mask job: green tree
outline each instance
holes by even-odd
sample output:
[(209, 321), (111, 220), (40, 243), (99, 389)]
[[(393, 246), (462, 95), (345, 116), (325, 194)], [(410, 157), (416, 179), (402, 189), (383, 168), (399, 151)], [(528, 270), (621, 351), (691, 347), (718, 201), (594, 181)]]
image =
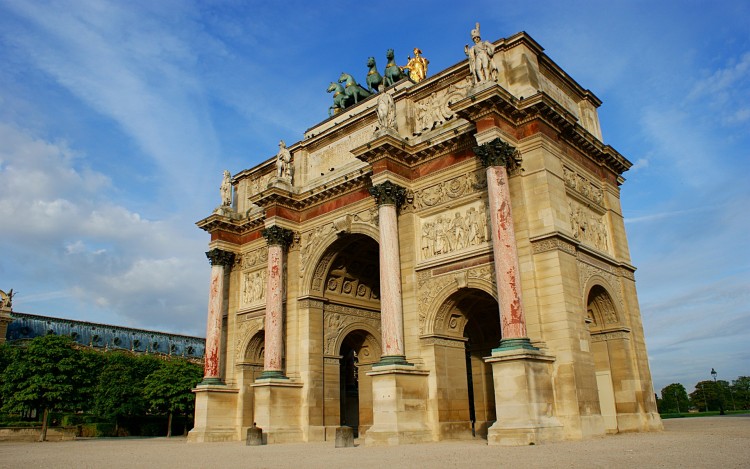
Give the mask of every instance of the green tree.
[(690, 400), (693, 406), (694, 406), (705, 411), (712, 409), (716, 411), (720, 410), (721, 406), (721, 397), (718, 386), (713, 380), (705, 380), (696, 384), (695, 389), (690, 395)]
[(660, 412), (664, 413), (685, 412), (688, 410), (690, 403), (687, 393), (683, 385), (679, 383), (674, 383), (667, 386), (661, 390), (661, 404), (659, 408)]
[(737, 408), (742, 409), (750, 409), (750, 376), (739, 376), (732, 384), (732, 391), (735, 402)]
[(115, 424), (115, 434), (117, 434), (124, 417), (145, 414), (147, 403), (143, 395), (144, 373), (139, 367), (139, 359), (123, 353), (113, 353), (107, 355), (105, 363), (98, 377), (98, 383), (95, 389), (93, 410), (98, 416), (114, 420)]
[[(11, 363), (15, 361), (16, 348), (9, 345), (5, 343), (0, 343), (0, 383), (4, 383), (5, 381), (3, 374), (5, 370)], [(0, 384), (0, 408), (2, 408), (4, 400), (3, 397), (2, 387)]]
[(43, 410), (42, 430), (39, 441), (45, 441), (46, 437), (50, 410), (64, 410), (72, 407), (77, 398), (77, 388), (81, 381), (79, 365), (80, 352), (74, 348), (71, 338), (60, 336), (48, 335), (32, 339), (26, 348), (18, 350), (14, 361), (7, 366), (2, 377), (3, 410), (10, 412), (22, 412), (27, 409)]
[(194, 395), (191, 390), (202, 380), (203, 371), (201, 367), (184, 360), (172, 360), (163, 363), (161, 367), (149, 375), (145, 380), (144, 393), (145, 397), (153, 411), (168, 414), (168, 422), (167, 437), (171, 436), (173, 414), (177, 412), (187, 415), (194, 409)]

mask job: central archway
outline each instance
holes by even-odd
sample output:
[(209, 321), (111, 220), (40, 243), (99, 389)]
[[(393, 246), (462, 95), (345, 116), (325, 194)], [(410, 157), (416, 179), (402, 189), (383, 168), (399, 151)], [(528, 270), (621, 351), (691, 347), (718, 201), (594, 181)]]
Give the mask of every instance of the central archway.
[(372, 423), (372, 396), (371, 381), (367, 373), (372, 365), (380, 359), (381, 349), (379, 263), (379, 246), (372, 238), (361, 234), (344, 234), (331, 244), (322, 257), (316, 269), (318, 273), (313, 279), (313, 286), (325, 300), (323, 309), (324, 361), (324, 390), (325, 426), (345, 425), (352, 427), (356, 436), (362, 437)]

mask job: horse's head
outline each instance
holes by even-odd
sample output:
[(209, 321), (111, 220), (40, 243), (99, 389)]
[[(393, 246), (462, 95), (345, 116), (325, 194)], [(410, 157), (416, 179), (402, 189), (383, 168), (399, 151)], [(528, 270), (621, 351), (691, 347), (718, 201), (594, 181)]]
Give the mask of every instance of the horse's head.
[(334, 82), (330, 82), (330, 84), (326, 91), (330, 93), (331, 92), (336, 91), (339, 86), (341, 86)]
[(395, 56), (395, 54), (393, 49), (388, 49), (386, 53), (386, 57), (390, 62)]
[(339, 78), (339, 83), (346, 82), (347, 80), (351, 78), (352, 77), (348, 74), (344, 72), (342, 72)]
[(376, 66), (376, 63), (374, 57), (369, 57), (367, 61), (367, 65), (368, 67), (372, 67)]

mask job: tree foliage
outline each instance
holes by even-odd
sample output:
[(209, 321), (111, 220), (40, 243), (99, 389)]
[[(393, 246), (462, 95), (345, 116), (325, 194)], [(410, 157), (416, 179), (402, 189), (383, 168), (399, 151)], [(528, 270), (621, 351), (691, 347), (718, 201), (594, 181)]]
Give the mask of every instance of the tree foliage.
[(144, 395), (149, 404), (152, 411), (168, 414), (168, 425), (167, 436), (171, 436), (171, 425), (173, 414), (177, 412), (186, 414), (194, 410), (194, 396), (191, 391), (202, 378), (202, 367), (185, 361), (172, 361), (163, 363), (161, 367), (149, 375), (145, 380)]
[(9, 412), (22, 412), (27, 409), (40, 409), (44, 411), (40, 441), (46, 440), (47, 417), (50, 410), (63, 410), (72, 408), (77, 399), (78, 389), (83, 381), (78, 361), (80, 352), (74, 348), (72, 340), (67, 337), (52, 335), (34, 338), (26, 348), (17, 350), (16, 359), (5, 368), (2, 382), (3, 410)]
[(672, 383), (661, 390), (661, 398), (659, 401), (659, 411), (662, 413), (672, 413), (687, 412), (690, 405), (688, 395), (683, 385), (679, 383)]

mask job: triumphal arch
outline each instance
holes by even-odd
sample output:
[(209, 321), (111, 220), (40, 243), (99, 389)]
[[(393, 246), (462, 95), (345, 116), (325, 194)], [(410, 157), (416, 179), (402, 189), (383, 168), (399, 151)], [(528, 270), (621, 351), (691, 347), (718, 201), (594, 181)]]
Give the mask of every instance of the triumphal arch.
[(329, 86), (333, 99), (329, 118), (305, 131), (303, 140), (288, 146), (282, 141), (275, 157), (233, 176), (225, 171), (220, 206), (197, 225), (211, 235), (208, 255), (211, 271), (204, 381), (196, 388), (196, 420), (189, 441), (243, 440), (249, 426), (261, 427), (269, 442), (330, 440), (336, 427), (349, 425), (367, 446), (482, 437), (490, 444), (516, 445), (585, 438), (613, 432), (660, 430), (620, 202), (622, 175), (632, 163), (603, 141), (596, 112), (601, 100), (573, 80), (524, 32), (493, 43), (481, 40), (478, 23), (465, 50), (466, 60), (438, 73), (427, 72), (429, 62), (416, 47), (407, 67), (398, 67), (390, 50), (382, 75), (372, 57), (362, 86), (347, 72)]

